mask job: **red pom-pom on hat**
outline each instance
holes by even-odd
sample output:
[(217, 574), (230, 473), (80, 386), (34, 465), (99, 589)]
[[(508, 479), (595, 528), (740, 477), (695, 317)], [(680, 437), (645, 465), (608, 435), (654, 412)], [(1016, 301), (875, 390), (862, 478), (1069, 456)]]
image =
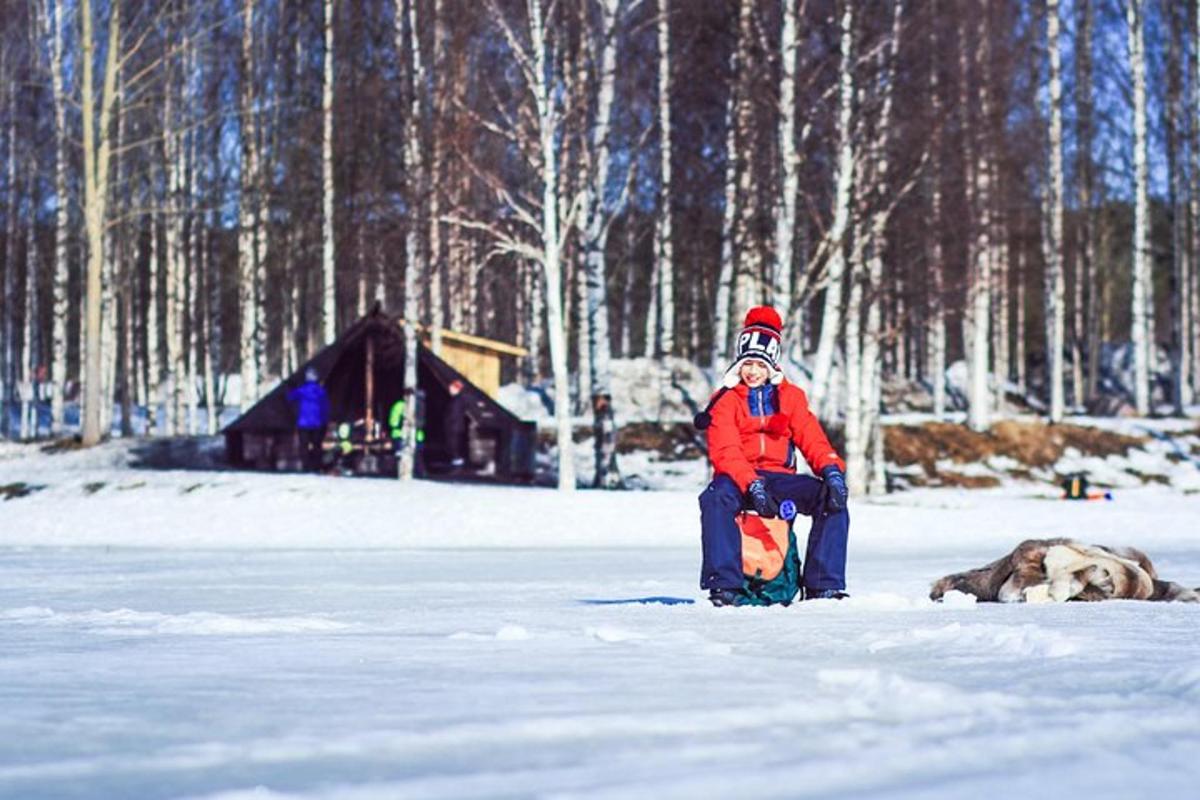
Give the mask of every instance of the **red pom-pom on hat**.
[(768, 327), (781, 334), (782, 328), (782, 321), (780, 316), (776, 310), (770, 306), (758, 306), (750, 309), (746, 315), (743, 327), (749, 327), (753, 325), (760, 325)]

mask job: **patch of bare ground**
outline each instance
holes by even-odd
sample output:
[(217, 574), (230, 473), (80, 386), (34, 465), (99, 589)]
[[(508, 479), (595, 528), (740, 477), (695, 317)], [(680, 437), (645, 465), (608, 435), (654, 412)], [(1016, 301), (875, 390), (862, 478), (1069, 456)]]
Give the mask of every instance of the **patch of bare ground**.
[(1084, 455), (1103, 457), (1116, 454), (1127, 455), (1130, 449), (1141, 447), (1147, 440), (1094, 428), (1067, 424), (1051, 425), (1037, 422), (1001, 421), (992, 426), (988, 431), (980, 433), (958, 424), (933, 422), (920, 425), (899, 425), (886, 427), (884, 432), (886, 456), (888, 460), (901, 466), (919, 464), (929, 477), (936, 475), (936, 461), (948, 460), (958, 464), (979, 463), (993, 456), (1004, 456), (1017, 461), (1024, 469), (1046, 468), (1057, 462), (1068, 448), (1074, 448)]

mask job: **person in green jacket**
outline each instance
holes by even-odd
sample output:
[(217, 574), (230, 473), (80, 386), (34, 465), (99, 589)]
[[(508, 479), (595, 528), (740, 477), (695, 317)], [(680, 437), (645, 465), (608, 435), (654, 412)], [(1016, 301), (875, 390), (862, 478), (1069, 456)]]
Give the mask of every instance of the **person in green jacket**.
[[(388, 415), (388, 427), (393, 449), (393, 453), (398, 460), (405, 445), (404, 434), (404, 419), (408, 407), (407, 392), (391, 405)], [(422, 452), (425, 435), (422, 424), (423, 410), (423, 393), (419, 393), (418, 398), (415, 439), (414, 462), (414, 474), (423, 474)]]

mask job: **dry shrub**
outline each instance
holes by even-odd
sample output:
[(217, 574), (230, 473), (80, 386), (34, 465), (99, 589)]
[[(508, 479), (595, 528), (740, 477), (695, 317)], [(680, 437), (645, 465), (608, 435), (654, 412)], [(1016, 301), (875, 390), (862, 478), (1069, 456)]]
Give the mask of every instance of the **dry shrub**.
[(885, 448), (888, 460), (902, 466), (919, 463), (928, 475), (934, 475), (936, 461), (945, 459), (958, 463), (978, 463), (992, 456), (1006, 456), (1029, 468), (1047, 467), (1057, 462), (1069, 446), (1086, 455), (1104, 457), (1116, 454), (1126, 455), (1130, 449), (1140, 447), (1146, 440), (1094, 428), (1063, 424), (1049, 425), (1039, 422), (1025, 422), (1006, 420), (997, 423), (986, 433), (977, 433), (962, 425), (934, 422), (918, 426), (902, 425), (885, 427)]
[(944, 471), (939, 474), (941, 486), (964, 488), (968, 489), (991, 488), (999, 486), (1001, 482), (996, 476), (971, 476), (953, 472)]

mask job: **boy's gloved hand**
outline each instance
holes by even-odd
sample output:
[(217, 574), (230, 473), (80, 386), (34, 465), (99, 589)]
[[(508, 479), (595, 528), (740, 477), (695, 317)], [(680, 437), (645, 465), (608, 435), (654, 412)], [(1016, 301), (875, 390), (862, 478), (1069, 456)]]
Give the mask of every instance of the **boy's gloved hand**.
[(778, 516), (778, 505), (770, 496), (766, 489), (764, 482), (761, 478), (753, 480), (749, 485), (747, 491), (747, 497), (751, 505), (760, 517), (768, 518)]
[(845, 481), (845, 476), (841, 469), (835, 465), (831, 465), (824, 468), (821, 473), (826, 485), (826, 497), (825, 510), (829, 513), (836, 513), (846, 509), (848, 497), (848, 491)]

